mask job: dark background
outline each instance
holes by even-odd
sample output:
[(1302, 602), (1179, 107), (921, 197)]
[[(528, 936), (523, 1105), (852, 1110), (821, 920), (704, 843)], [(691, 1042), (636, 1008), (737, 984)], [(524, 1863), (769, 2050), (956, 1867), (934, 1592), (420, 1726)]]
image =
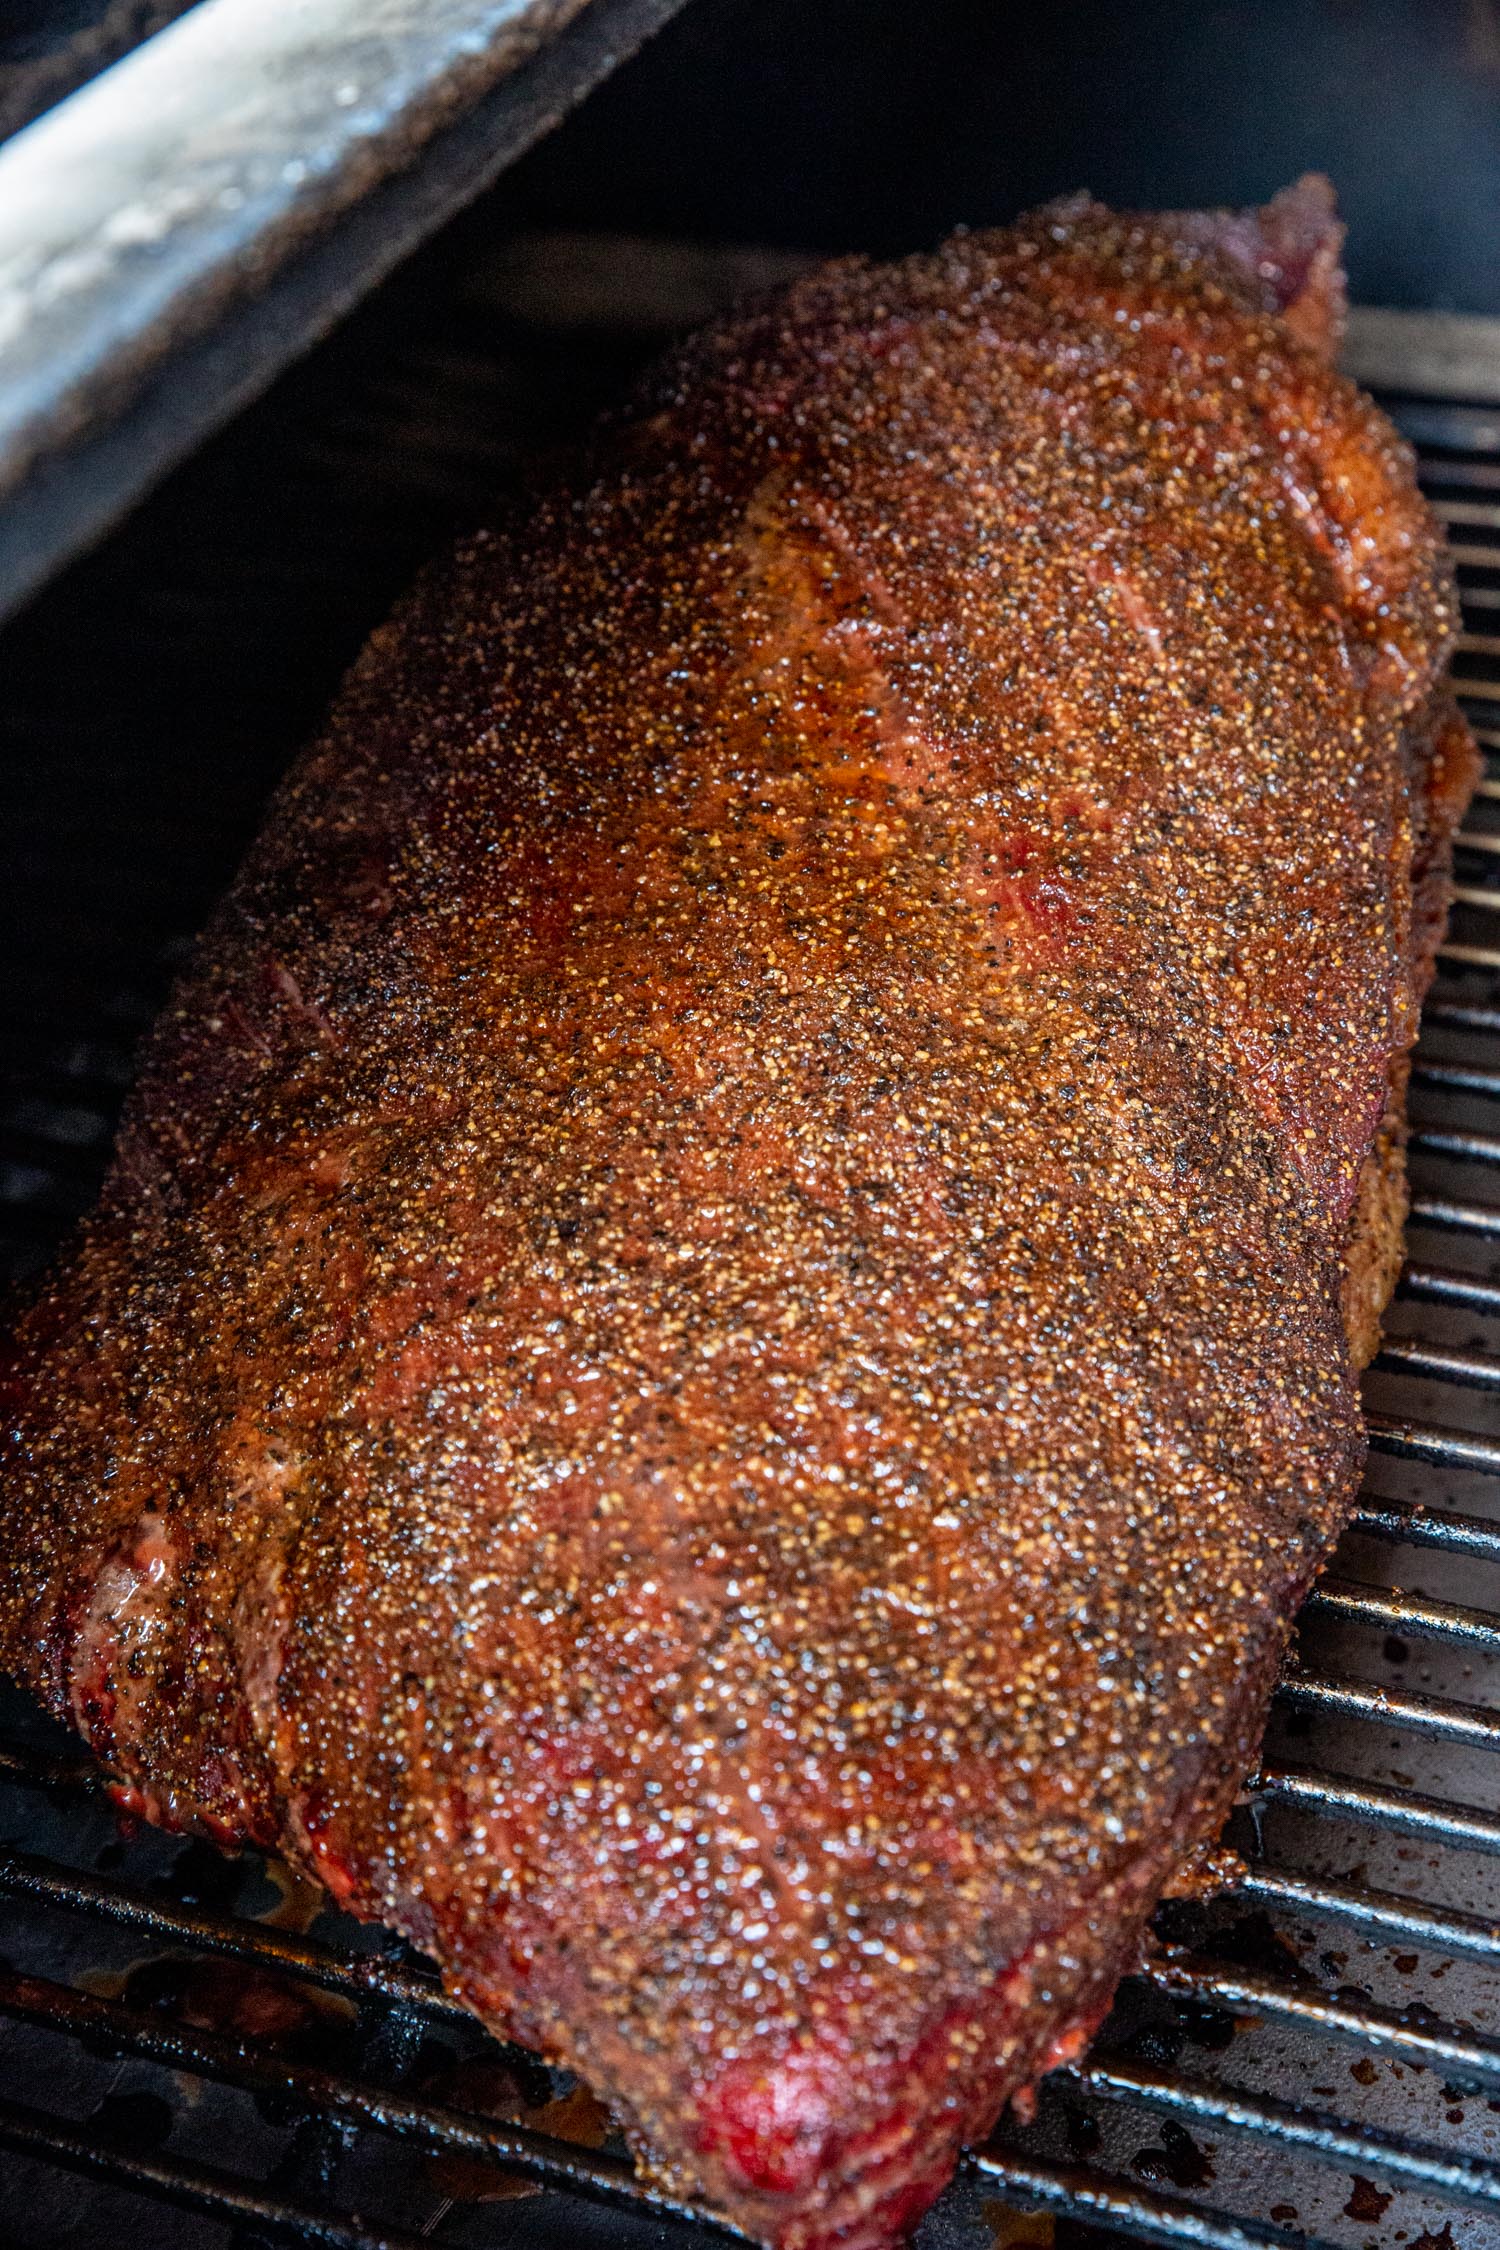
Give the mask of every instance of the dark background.
[[(512, 176), (501, 197), (541, 218), (831, 247), (899, 248), (925, 242), (955, 223), (1003, 220), (1028, 203), (1083, 184), (1107, 200), (1188, 203), (1259, 199), (1308, 166), (1331, 172), (1351, 219), (1350, 274), (1362, 300), (1500, 312), (1500, 8), (1495, 0), (968, 0), (691, 0), (679, 21)], [(0, 133), (184, 5), (177, 0), (0, 0)]]
[(1500, 13), (1493, 0), (1133, 0), (691, 0), (684, 16), (515, 176), (514, 192), (539, 215), (594, 222), (607, 209), (619, 224), (831, 247), (903, 248), (924, 244), (954, 224), (1002, 221), (1030, 203), (1084, 185), (1107, 201), (1167, 205), (1261, 200), (1307, 167), (1331, 173), (1349, 216), (1353, 294), (1364, 301), (1500, 312)]

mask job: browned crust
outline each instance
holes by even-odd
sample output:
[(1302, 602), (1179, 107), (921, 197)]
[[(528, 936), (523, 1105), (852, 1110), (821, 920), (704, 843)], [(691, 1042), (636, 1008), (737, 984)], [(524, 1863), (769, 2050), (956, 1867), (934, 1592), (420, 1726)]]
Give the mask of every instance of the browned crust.
[(1471, 753), (1432, 698), (1455, 612), (1437, 537), (1396, 434), (1274, 317), (1319, 268), (1299, 201), (1278, 226), (1288, 287), (1225, 250), (1224, 223), (1118, 220), (1083, 202), (893, 269), (840, 266), (690, 346), (578, 476), (461, 551), (371, 644), (324, 739), (299, 766), (155, 1039), (104, 1200), (16, 1332), (0, 1525), (0, 1649), (56, 1710), (75, 1719), (150, 1816), (279, 1841), (355, 1910), (404, 1929), (484, 2016), (565, 2057), (627, 2111), (657, 2173), (790, 2250), (884, 2244), (931, 2199), (957, 2147), (1095, 2020), (1171, 1870), (1217, 1828), (1249, 1763), (1293, 1614), (1352, 1505), (1364, 1452), (1354, 1376), (1396, 1241), (1396, 1105)]

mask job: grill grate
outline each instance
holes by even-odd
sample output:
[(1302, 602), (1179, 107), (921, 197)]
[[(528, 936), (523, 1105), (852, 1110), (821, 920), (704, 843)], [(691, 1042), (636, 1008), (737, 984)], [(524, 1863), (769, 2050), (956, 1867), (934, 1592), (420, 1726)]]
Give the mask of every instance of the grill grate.
[[(1500, 441), (1500, 415), (1445, 402), (1395, 401), (1440, 512), (1455, 532), (1467, 623), (1456, 670), (1491, 766), (1460, 846), (1458, 902), (1412, 1083), (1413, 1255), (1369, 1387), (1372, 1456), (1367, 1490), (1338, 1562), (1305, 1609), (1298, 1653), (1279, 1687), (1264, 1763), (1236, 1820), (1244, 1877), (1217, 1901), (1164, 1907), (1157, 1954), (1128, 1986), (1091, 2059), (1048, 2080), (1034, 2125), (1009, 2122), (961, 2176), (923, 2232), (932, 2247), (1119, 2240), (1234, 2250), (1405, 2242), (1414, 2250), (1475, 2250), (1500, 2238), (1500, 1988), (1500, 1807), (1491, 1759), (1500, 1746), (1500, 1331), (1500, 1279), (1491, 1274), (1500, 1227)], [(255, 1853), (223, 1864), (202, 1845), (120, 1830), (87, 1761), (15, 1698), (0, 1713), (0, 1872), (6, 1958), (0, 1964), (0, 2144), (14, 2173), (8, 2208), (32, 2213), (28, 2241), (102, 2245), (153, 2204), (153, 2242), (359, 2245), (708, 2242), (723, 2232), (641, 2186), (602, 2113), (563, 2076), (487, 2039), (406, 1948), (349, 1923)], [(0, 1099), (0, 1229), (14, 1265), (28, 1265), (90, 1196), (150, 991), (127, 989), (101, 1009), (83, 981), (18, 1025), (23, 1068)], [(79, 2221), (77, 2174), (102, 2183), (96, 2216)]]

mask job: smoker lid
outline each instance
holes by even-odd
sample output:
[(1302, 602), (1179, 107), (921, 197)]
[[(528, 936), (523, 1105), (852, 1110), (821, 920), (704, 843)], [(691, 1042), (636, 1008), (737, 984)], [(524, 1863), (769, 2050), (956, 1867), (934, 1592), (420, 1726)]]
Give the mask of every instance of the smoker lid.
[(443, 220), (459, 209), (676, 11), (683, 0), (279, 0), (203, 0), (0, 146), (0, 615), (4, 615), (329, 326)]

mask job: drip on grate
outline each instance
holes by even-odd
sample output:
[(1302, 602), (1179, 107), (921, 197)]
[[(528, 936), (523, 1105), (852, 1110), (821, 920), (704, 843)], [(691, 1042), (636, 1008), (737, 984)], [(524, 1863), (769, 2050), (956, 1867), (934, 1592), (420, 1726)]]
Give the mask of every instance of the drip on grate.
[[(1282, 2243), (1476, 2250), (1500, 2239), (1500, 1682), (1500, 728), (1500, 414), (1445, 402), (1396, 401), (1458, 552), (1467, 626), (1456, 669), (1491, 765), (1459, 853), (1459, 899), (1414, 1072), (1411, 1259), (1368, 1390), (1373, 1449), (1364, 1500), (1335, 1566), (1311, 1601), (1234, 1834), (1244, 1878), (1213, 1902), (1163, 1908), (1154, 1960), (1130, 1983), (1088, 2061), (1047, 2081), (1033, 2125), (1005, 2124), (924, 2226), (924, 2250), (1131, 2240), (1232, 2250)], [(79, 1753), (15, 1696), (0, 1703), (0, 2174), (29, 2245), (105, 2245), (144, 2225), (153, 2245), (684, 2244), (723, 2233), (643, 2189), (606, 2114), (565, 2076), (487, 2038), (397, 1941), (355, 1927), (276, 1866), (120, 1825)], [(483, 306), (481, 352), (472, 289), (376, 377), (357, 373), (365, 320), (203, 456), (8, 636), (8, 733), (21, 776), (26, 926), (2, 1002), (16, 1066), (0, 1089), (0, 1235), (13, 1268), (30, 1267), (93, 1192), (138, 1033), (159, 1001), (177, 944), (227, 874), (255, 805), (371, 616), (507, 463), (615, 388), (640, 339), (559, 355)], [(165, 739), (142, 747), (162, 711), (158, 667), (181, 703)], [(100, 632), (89, 669), (66, 673), (82, 616)]]

